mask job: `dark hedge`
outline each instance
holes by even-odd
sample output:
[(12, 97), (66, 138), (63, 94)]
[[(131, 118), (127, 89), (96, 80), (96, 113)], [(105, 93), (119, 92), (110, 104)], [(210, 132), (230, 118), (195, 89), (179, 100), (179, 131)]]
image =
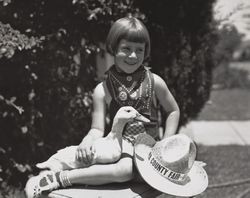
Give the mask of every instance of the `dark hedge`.
[[(215, 24), (212, 17), (212, 7), (215, 0), (177, 0), (173, 1), (169, 0), (72, 0), (13, 0), (9, 1), (0, 1), (0, 58), (0, 176), (6, 183), (23, 186), (28, 174), (35, 171), (34, 163), (45, 159), (61, 147), (72, 144), (78, 144), (90, 128), (92, 102), (91, 93), (97, 83), (95, 59), (97, 53), (100, 53), (99, 43), (104, 42), (108, 31), (113, 21), (128, 14), (132, 14), (143, 20), (150, 32), (152, 44), (152, 54), (149, 64), (154, 72), (162, 76), (166, 81), (178, 102), (181, 109), (181, 119), (180, 126), (198, 114), (209, 96), (211, 83), (211, 73), (214, 63), (212, 58), (214, 47), (216, 43), (216, 33)], [(24, 112), (20, 115), (18, 106), (23, 107)]]

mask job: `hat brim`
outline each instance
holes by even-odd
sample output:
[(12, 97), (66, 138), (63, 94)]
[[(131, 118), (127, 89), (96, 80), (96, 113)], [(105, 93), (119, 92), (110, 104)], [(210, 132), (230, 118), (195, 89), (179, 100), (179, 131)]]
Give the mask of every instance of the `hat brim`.
[(163, 177), (153, 169), (148, 160), (147, 160), (149, 152), (154, 144), (154, 139), (150, 140), (151, 137), (148, 137), (148, 135), (142, 135), (136, 140), (135, 147), (135, 163), (139, 172), (142, 177), (149, 185), (158, 190), (164, 193), (177, 196), (194, 196), (204, 192), (208, 185), (208, 177), (206, 172), (200, 164), (196, 162), (193, 165), (188, 175), (188, 181), (183, 184), (178, 184), (171, 181)]

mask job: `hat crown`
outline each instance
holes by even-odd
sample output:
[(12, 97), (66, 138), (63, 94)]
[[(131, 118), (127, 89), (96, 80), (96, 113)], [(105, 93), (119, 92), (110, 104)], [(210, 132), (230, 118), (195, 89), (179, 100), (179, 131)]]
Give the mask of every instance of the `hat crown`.
[(156, 143), (152, 149), (152, 155), (164, 166), (173, 171), (178, 173), (185, 174), (189, 172), (195, 160), (196, 156), (196, 147), (194, 143), (190, 138), (185, 135), (181, 134), (177, 134), (168, 138), (166, 138)]
[(196, 147), (194, 143), (190, 138), (183, 134), (179, 134), (169, 137), (157, 142), (148, 134), (144, 133), (139, 135), (136, 140), (135, 147), (135, 163), (138, 170), (141, 175), (146, 182), (153, 187), (158, 190), (172, 195), (178, 196), (182, 196), (191, 197), (201, 193), (207, 188), (208, 184), (208, 177), (206, 172), (200, 164), (195, 161), (196, 153)]

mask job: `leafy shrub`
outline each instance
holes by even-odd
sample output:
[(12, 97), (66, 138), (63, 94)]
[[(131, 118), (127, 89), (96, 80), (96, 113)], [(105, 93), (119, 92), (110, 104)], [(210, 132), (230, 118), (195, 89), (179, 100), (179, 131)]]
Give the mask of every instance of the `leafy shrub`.
[(246, 71), (241, 69), (231, 68), (230, 69), (229, 63), (223, 63), (221, 64), (213, 70), (213, 84), (221, 88), (231, 89), (232, 88), (250, 88), (250, 85), (249, 72)]
[(191, 3), (187, 0), (167, 1), (157, 1), (149, 0), (145, 1), (141, 0), (139, 6), (146, 17), (146, 24), (150, 31), (152, 39), (152, 53), (150, 65), (155, 73), (160, 74), (166, 81), (177, 101), (181, 110), (181, 116), (180, 125), (184, 124), (190, 119), (195, 118), (203, 106), (205, 102), (209, 97), (212, 74), (212, 69), (215, 63), (213, 58), (214, 46), (217, 42), (218, 39), (214, 21), (212, 15), (212, 9), (214, 1), (202, 1), (196, 0)]
[(25, 35), (20, 33), (19, 31), (15, 30), (8, 24), (4, 24), (0, 22), (0, 41), (1, 45), (0, 54), (0, 58), (3, 56), (10, 58), (14, 55), (16, 49), (17, 50), (30, 49), (35, 46), (39, 44), (43, 38), (38, 39), (38, 38), (33, 37), (29, 38)]
[(218, 66), (222, 63), (227, 63), (233, 60), (233, 54), (235, 51), (240, 45), (242, 41), (242, 35), (240, 34), (235, 26), (231, 24), (224, 24), (220, 30), (219, 28), (218, 35), (219, 41), (215, 47), (215, 49), (214, 58), (217, 63), (217, 67)]
[(247, 62), (247, 43), (242, 42), (242, 35), (238, 32), (236, 27), (234, 25), (226, 24), (218, 31), (218, 35), (219, 41), (215, 48), (214, 58), (216, 62), (217, 67), (213, 70), (213, 84), (221, 88), (237, 88), (235, 87), (245, 88), (250, 87), (249, 73), (241, 69), (231, 68), (229, 64), (236, 64), (233, 56), (236, 51), (239, 51), (237, 56), (241, 55), (243, 57), (238, 57), (238, 61), (244, 61), (239, 59), (241, 59), (245, 57)]
[[(149, 63), (153, 70), (164, 78), (175, 96), (181, 109), (181, 125), (185, 124), (189, 119), (196, 116), (209, 96), (211, 81), (211, 72), (214, 64), (212, 57), (216, 35), (212, 15), (212, 7), (214, 0), (203, 1), (194, 0), (191, 5), (189, 0), (180, 0), (176, 1), (164, 0), (155, 1), (151, 0), (117, 0), (113, 1), (87, 0), (77, 0), (69, 1), (65, 0), (43, 1), (24, 0), (24, 1), (13, 0), (7, 2), (8, 6), (0, 6), (0, 17), (3, 24), (11, 24), (10, 34), (17, 33), (19, 39), (22, 34), (30, 38), (42, 38), (41, 43), (37, 40), (32, 48), (24, 51), (29, 42), (24, 42), (24, 47), (20, 50), (17, 46), (20, 41), (15, 40), (16, 44), (10, 46), (15, 52), (14, 57), (3, 56), (0, 60), (0, 94), (2, 98), (0, 108), (0, 129), (1, 161), (2, 171), (0, 177), (6, 181), (18, 185), (23, 184), (29, 173), (35, 170), (34, 163), (44, 160), (58, 149), (67, 145), (78, 144), (90, 128), (92, 99), (90, 94), (97, 83), (95, 61), (96, 54), (100, 52), (99, 44), (104, 42), (108, 31), (113, 21), (130, 13), (144, 21), (150, 32), (152, 43), (152, 56)], [(14, 104), (22, 106), (25, 111), (21, 115), (13, 108)], [(6, 47), (7, 43), (14, 41), (10, 40), (0, 47)], [(8, 105), (5, 101), (12, 101), (12, 105)], [(14, 32), (16, 28), (20, 32)]]

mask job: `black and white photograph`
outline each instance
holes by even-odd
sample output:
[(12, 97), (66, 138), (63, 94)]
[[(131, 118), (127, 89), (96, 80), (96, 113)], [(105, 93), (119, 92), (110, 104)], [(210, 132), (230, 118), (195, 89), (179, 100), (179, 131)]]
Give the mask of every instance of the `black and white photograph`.
[(0, 0), (0, 198), (189, 198), (250, 198), (250, 26), (250, 0)]

